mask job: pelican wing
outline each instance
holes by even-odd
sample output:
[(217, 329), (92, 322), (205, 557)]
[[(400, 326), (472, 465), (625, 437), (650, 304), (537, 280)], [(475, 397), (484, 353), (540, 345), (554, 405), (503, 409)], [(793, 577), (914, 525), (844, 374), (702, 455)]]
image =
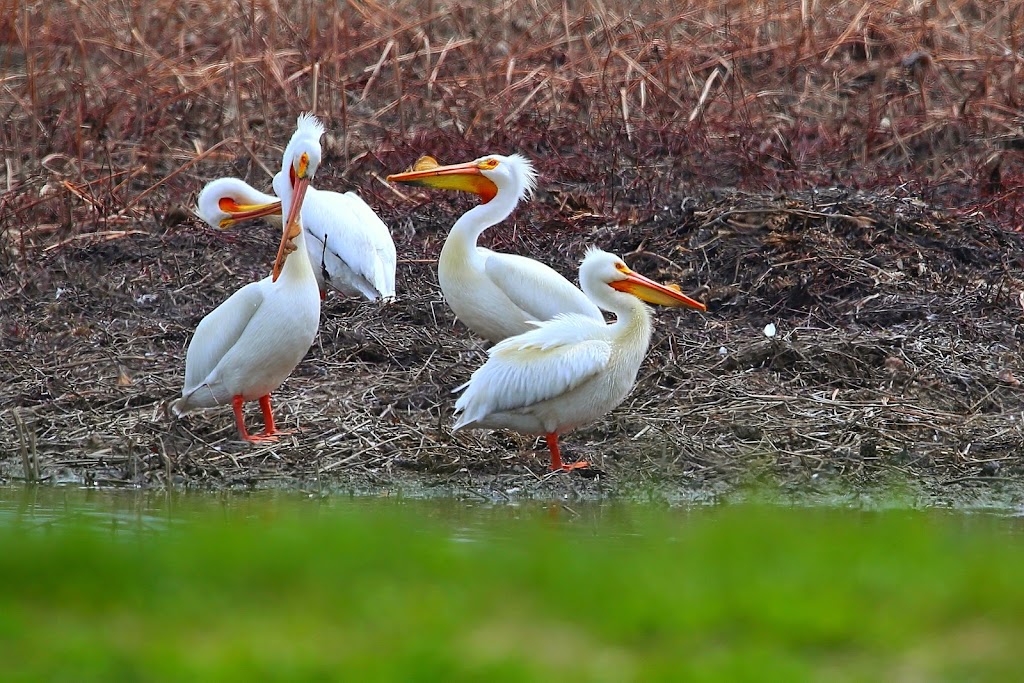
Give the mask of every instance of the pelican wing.
[[(321, 253), (313, 255), (313, 269), (324, 267), (328, 273), (325, 280), (335, 288), (356, 290), (368, 299), (394, 296), (395, 247), (387, 227), (366, 203), (352, 192), (342, 194), (326, 191), (316, 191), (314, 201), (307, 201), (303, 211), (303, 222), (306, 230), (315, 240)], [(380, 251), (387, 253), (390, 248), (390, 264), (381, 258)]]
[(612, 346), (605, 336), (605, 324), (580, 314), (565, 314), (538, 325), (537, 329), (504, 340), (490, 349), (488, 361), (473, 373), (455, 407), (462, 414), (455, 425), (456, 429), (482, 419), (492, 413), (522, 409), (568, 392), (595, 376), (607, 367), (611, 357)]
[(560, 314), (578, 314), (603, 323), (604, 319), (598, 307), (578, 288), (549, 266), (529, 258), (518, 255), (481, 250), (485, 253), (485, 273), (509, 298), (513, 303), (535, 320), (547, 321)]
[(248, 284), (240, 289), (206, 316), (200, 322), (189, 344), (186, 356), (185, 394), (188, 394), (203, 385), (221, 360), (238, 341), (251, 320), (264, 301), (265, 295), (260, 281)]
[(343, 196), (349, 200), (352, 213), (361, 223), (375, 250), (380, 264), (383, 269), (382, 273), (384, 288), (380, 293), (385, 297), (393, 297), (395, 293), (395, 275), (397, 260), (397, 254), (395, 245), (389, 229), (372, 208), (361, 198), (353, 192), (347, 192)]

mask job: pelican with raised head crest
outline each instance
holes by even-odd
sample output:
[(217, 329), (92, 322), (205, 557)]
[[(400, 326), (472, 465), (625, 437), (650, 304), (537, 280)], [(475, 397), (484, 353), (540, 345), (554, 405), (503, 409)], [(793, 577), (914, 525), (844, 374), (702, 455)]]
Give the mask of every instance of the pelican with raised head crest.
[(444, 298), (457, 317), (473, 332), (494, 343), (531, 329), (530, 321), (547, 320), (561, 313), (572, 313), (603, 322), (602, 312), (578, 288), (549, 266), (523, 256), (496, 252), (477, 246), (477, 241), (484, 230), (506, 219), (521, 200), (532, 195), (536, 182), (536, 173), (529, 160), (518, 154), (506, 156), (492, 154), (466, 163), (440, 167), (432, 157), (421, 157), (411, 171), (389, 175), (388, 181), (471, 192), (481, 197), (482, 203), (468, 211), (455, 222), (442, 248), (438, 263), (438, 279)]
[(504, 340), (488, 350), (489, 360), (472, 374), (454, 408), (458, 417), (453, 430), (465, 428), (509, 429), (525, 434), (544, 436), (551, 455), (551, 470), (574, 469), (588, 463), (562, 464), (558, 436), (601, 417), (620, 404), (633, 388), (639, 368), (647, 352), (652, 332), (651, 314), (644, 302), (706, 311), (705, 305), (680, 293), (675, 286), (663, 286), (631, 270), (619, 257), (601, 250), (590, 249), (583, 260), (578, 274), (583, 291), (597, 306), (616, 315), (616, 320), (609, 324), (578, 313), (563, 313), (548, 321), (533, 323), (534, 329)]
[[(311, 346), (319, 325), (320, 296), (304, 240), (301, 215), (304, 199), (321, 160), (320, 138), (325, 129), (311, 113), (298, 116), (296, 130), (284, 152), (282, 169), (274, 178), (273, 187), (280, 200), (284, 217), (281, 241), (271, 275), (241, 288), (204, 318), (197, 327), (188, 347), (182, 397), (171, 404), (171, 409), (178, 417), (193, 409), (232, 404), (240, 437), (251, 442), (276, 440), (281, 432), (275, 428), (269, 394), (278, 388), (290, 374)], [(244, 401), (259, 400), (264, 422), (264, 432), (251, 436), (246, 429), (242, 409)]]
[[(323, 299), (329, 287), (349, 296), (360, 296), (370, 301), (395, 298), (396, 249), (389, 229), (366, 202), (353, 192), (342, 193), (320, 190), (310, 186), (302, 206), (301, 215), (310, 260)], [(282, 208), (279, 198), (259, 191), (237, 178), (220, 178), (207, 184), (199, 195), (196, 213), (212, 227), (228, 228), (242, 221), (260, 217), (280, 220)]]

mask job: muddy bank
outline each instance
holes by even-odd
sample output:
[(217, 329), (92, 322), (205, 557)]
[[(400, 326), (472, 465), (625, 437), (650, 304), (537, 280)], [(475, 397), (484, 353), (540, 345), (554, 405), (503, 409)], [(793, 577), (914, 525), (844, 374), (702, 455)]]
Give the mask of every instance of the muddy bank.
[[(213, 0), (200, 6), (25, 3), (0, 18), (0, 63), (5, 69), (0, 140), (6, 180), (0, 198), (0, 479), (150, 486), (335, 488), (362, 491), (451, 491), (474, 495), (715, 495), (754, 484), (813, 492), (826, 481), (857, 491), (895, 480), (932, 492), (1012, 489), (1022, 478), (1020, 322), (1022, 182), (1019, 57), (1006, 51), (1018, 31), (1003, 5), (928, 6), (908, 2), (822, 7), (809, 20), (802, 3), (782, 3), (767, 17), (760, 5), (732, 0), (684, 9), (618, 1), (495, 8), (402, 1), (375, 8), (294, 3), (244, 7)], [(453, 320), (435, 285), (434, 263), (448, 228), (471, 200), (454, 194), (419, 194), (383, 181), (424, 153), (448, 163), (516, 150), (533, 159), (541, 175), (537, 197), (484, 237), (488, 246), (541, 259), (572, 277), (587, 244), (619, 252), (636, 271), (679, 284), (710, 304), (707, 314), (659, 311), (652, 348), (635, 391), (618, 411), (564, 439), (569, 455), (598, 462), (603, 477), (547, 477), (535, 441), (500, 432), (451, 435), (452, 392), (483, 360), (483, 345)], [(275, 399), (281, 423), (299, 430), (278, 445), (253, 447), (236, 441), (228, 408), (170, 421), (164, 405), (181, 390), (185, 345), (199, 319), (239, 287), (266, 274), (277, 245), (266, 224), (224, 233), (202, 227), (189, 214), (196, 192), (211, 179), (230, 174), (266, 189), (299, 111), (314, 110), (328, 126), (318, 187), (359, 192), (392, 228), (399, 253), (399, 302), (384, 307), (333, 298), (325, 304), (319, 338)]]
[(229, 407), (171, 420), (164, 407), (181, 389), (186, 341), (202, 316), (244, 283), (263, 276), (274, 253), (273, 230), (263, 224), (219, 234), (188, 218), (175, 225), (149, 223), (124, 236), (70, 241), (5, 276), (1, 359), (7, 379), (0, 403), (0, 476), (113, 485), (224, 487), (289, 485), (307, 489), (441, 489), (473, 495), (614, 495), (649, 490), (716, 495), (757, 480), (813, 489), (821, 480), (868, 487), (895, 478), (932, 488), (1015, 485), (1024, 478), (1020, 351), (1022, 238), (998, 226), (923, 202), (911, 195), (830, 189), (784, 196), (726, 192), (667, 198), (662, 211), (634, 223), (568, 213), (555, 193), (544, 192), (484, 241), (543, 259), (570, 276), (588, 243), (613, 250), (644, 275), (679, 283), (710, 305), (707, 314), (659, 311), (654, 339), (635, 390), (619, 410), (564, 439), (569, 456), (598, 463), (602, 477), (546, 476), (542, 443), (506, 432), (451, 434), (452, 391), (482, 362), (484, 345), (454, 320), (437, 290), (434, 262), (450, 221), (467, 205), (461, 200), (396, 202), (380, 208), (399, 249), (399, 301), (384, 306), (330, 297), (315, 345), (275, 398), (280, 423), (297, 431), (277, 444), (254, 446), (237, 441)]

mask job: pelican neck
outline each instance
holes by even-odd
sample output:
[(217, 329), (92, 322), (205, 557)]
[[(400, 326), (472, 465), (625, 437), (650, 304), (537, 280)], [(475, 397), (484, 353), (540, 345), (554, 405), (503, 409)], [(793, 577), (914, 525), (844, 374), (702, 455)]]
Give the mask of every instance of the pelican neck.
[(449, 235), (449, 240), (455, 239), (474, 247), (480, 235), (487, 229), (503, 221), (511, 215), (519, 201), (518, 193), (511, 188), (499, 188), (498, 193), (488, 202), (475, 206), (460, 217), (453, 226)]

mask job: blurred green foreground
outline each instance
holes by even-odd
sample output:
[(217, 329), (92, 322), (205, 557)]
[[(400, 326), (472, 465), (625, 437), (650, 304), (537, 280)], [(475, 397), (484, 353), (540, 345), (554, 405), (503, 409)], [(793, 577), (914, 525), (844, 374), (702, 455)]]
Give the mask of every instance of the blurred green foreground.
[(41, 501), (10, 490), (0, 492), (0, 681), (680, 681), (931, 681), (1020, 680), (1024, 665), (1024, 527), (1017, 519), (935, 512), (881, 512), (748, 506), (673, 509), (617, 504), (569, 509), (558, 505), (474, 506), (459, 502), (238, 496), (148, 501), (75, 497)]

